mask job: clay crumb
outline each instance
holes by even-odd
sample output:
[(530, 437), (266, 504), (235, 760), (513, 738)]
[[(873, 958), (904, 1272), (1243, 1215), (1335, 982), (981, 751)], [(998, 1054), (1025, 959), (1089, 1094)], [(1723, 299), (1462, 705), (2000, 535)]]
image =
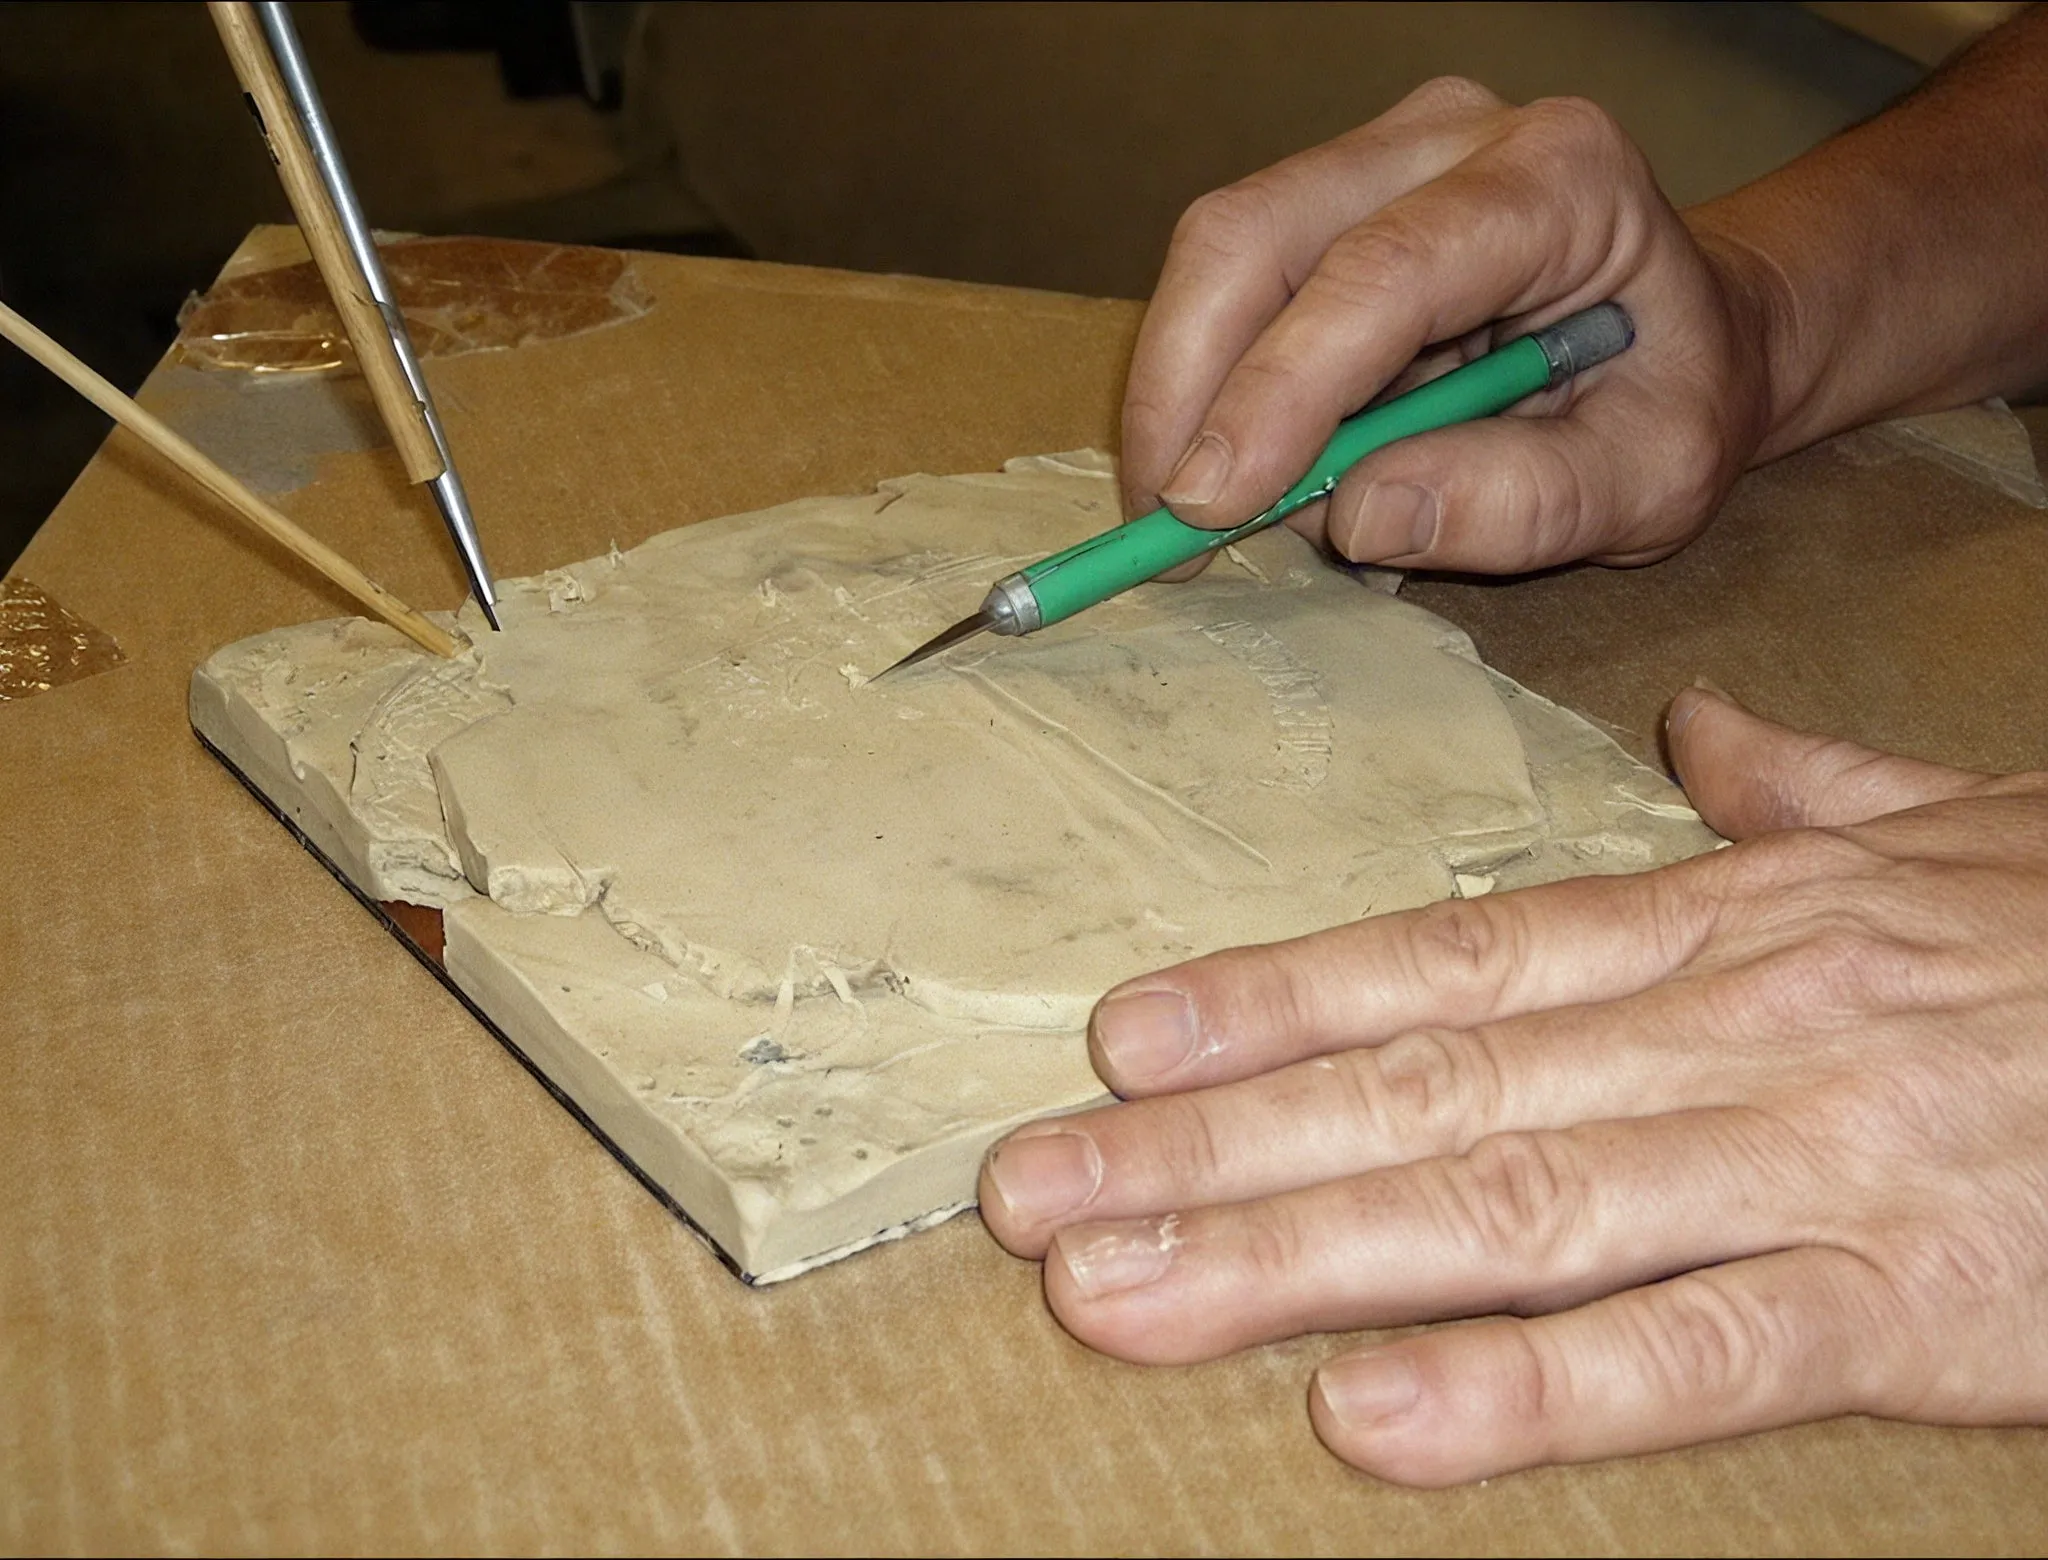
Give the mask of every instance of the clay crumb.
[(1657, 818), (1685, 822), (1701, 822), (1698, 811), (1687, 805), (1649, 801), (1617, 786), (1615, 796), (1608, 805), (1630, 807)]
[(839, 674), (847, 680), (850, 689), (858, 690), (872, 680), (853, 663), (845, 663), (838, 668)]
[(1227, 544), (1223, 550), (1226, 556), (1256, 580), (1262, 583), (1270, 583), (1270, 577), (1255, 563), (1234, 544)]
[(770, 1036), (765, 1034), (757, 1037), (741, 1048), (739, 1054), (742, 1059), (754, 1065), (765, 1065), (788, 1060), (788, 1052)]
[(1475, 899), (1493, 891), (1498, 879), (1492, 875), (1455, 873), (1452, 878), (1458, 898)]
[(590, 599), (590, 593), (580, 580), (567, 570), (551, 570), (542, 575), (542, 583), (546, 590), (549, 613), (561, 613)]
[(639, 990), (658, 1002), (666, 1002), (668, 995), (665, 986), (661, 981), (655, 981), (642, 986)]

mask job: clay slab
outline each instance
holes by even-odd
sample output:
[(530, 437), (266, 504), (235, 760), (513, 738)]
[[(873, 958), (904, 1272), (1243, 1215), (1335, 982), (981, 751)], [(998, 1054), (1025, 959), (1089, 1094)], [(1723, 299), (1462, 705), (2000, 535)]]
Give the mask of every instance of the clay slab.
[(1012, 461), (1002, 473), (892, 480), (870, 495), (810, 500), (694, 526), (503, 588), (502, 636), (464, 609), (471, 652), (437, 662), (383, 627), (348, 619), (278, 630), (222, 649), (191, 680), (192, 724), (366, 896), (442, 909), (448, 976), (753, 1281), (775, 1281), (968, 1207), (979, 1157), (1011, 1125), (1102, 1098), (1082, 1043), (1088, 1007), (1113, 982), (1211, 948), (1290, 936), (1359, 916), (1589, 871), (1638, 871), (1716, 844), (1675, 790), (1576, 717), (1483, 668), (1459, 630), (1334, 568), (1284, 530), (1258, 537), (1188, 586), (1146, 588), (1021, 642), (984, 639), (895, 678), (866, 678), (975, 605), (989, 580), (1116, 519), (1109, 462), (1084, 452)]

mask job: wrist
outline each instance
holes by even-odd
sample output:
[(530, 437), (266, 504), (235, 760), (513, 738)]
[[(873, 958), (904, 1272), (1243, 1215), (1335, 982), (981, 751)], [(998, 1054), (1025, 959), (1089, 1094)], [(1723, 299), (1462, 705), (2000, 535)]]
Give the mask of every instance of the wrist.
[(1715, 282), (1726, 317), (1734, 361), (1728, 393), (1751, 401), (1754, 410), (1748, 424), (1751, 444), (1744, 465), (1763, 464), (1839, 430), (1831, 424), (1831, 378), (1842, 371), (1842, 359), (1829, 345), (1839, 337), (1832, 302), (1802, 289), (1767, 240), (1747, 231), (1725, 202), (1715, 202), (1681, 213)]
[(1946, 67), (1899, 106), (1822, 144), (1771, 175), (1683, 214), (1743, 331), (1738, 348), (1756, 354), (1765, 406), (1755, 460), (1766, 460), (1873, 419), (1951, 407), (2037, 385), (2048, 368), (2048, 221), (2038, 195), (2048, 177), (2048, 131), (2037, 109), (2048, 86), (2048, 5), (2015, 19)]

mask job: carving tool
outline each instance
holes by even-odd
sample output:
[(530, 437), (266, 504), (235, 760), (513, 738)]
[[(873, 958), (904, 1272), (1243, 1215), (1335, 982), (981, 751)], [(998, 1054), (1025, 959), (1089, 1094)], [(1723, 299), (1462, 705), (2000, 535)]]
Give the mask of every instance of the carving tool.
[(1344, 420), (1308, 472), (1272, 507), (1231, 530), (1211, 530), (1188, 525), (1162, 507), (998, 579), (977, 612), (924, 643), (879, 676), (913, 665), (983, 632), (1019, 637), (1068, 618), (1181, 564), (1248, 537), (1332, 492), (1343, 475), (1365, 456), (1397, 439), (1500, 413), (1527, 396), (1556, 385), (1626, 349), (1634, 339), (1633, 323), (1621, 306), (1608, 301), (1513, 342), (1402, 395)]
[(405, 324), (312, 78), (286, 4), (219, 3), (208, 6), (240, 82), (258, 120), (292, 208), (357, 356), (370, 392), (413, 483), (428, 483), (480, 608), (493, 629), (499, 628), (493, 582), (466, 494)]

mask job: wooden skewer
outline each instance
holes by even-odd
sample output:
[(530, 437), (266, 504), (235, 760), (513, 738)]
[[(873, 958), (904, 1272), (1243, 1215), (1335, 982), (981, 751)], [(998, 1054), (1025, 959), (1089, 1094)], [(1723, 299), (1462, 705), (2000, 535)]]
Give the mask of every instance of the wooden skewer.
[(437, 656), (454, 657), (462, 648), (461, 642), (372, 580), (327, 545), (307, 533), (187, 441), (4, 303), (0, 303), (0, 333), (258, 528), (333, 582), (370, 611)]
[(391, 435), (412, 483), (423, 483), (440, 476), (446, 467), (419, 400), (415, 397), (369, 283), (347, 240), (342, 221), (309, 146), (262, 27), (246, 0), (215, 0), (208, 7), (243, 90), (255, 108), (289, 202), (351, 342), (378, 410)]

